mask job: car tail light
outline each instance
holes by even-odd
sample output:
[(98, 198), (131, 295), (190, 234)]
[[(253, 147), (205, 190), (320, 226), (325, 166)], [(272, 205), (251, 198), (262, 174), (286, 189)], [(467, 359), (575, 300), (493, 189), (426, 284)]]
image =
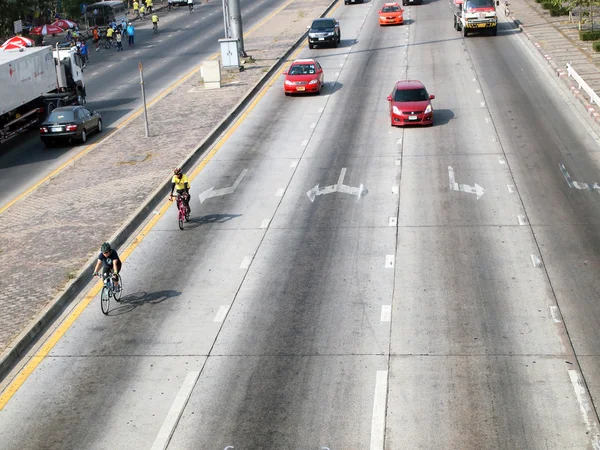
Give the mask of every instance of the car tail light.
[(48, 132), (48, 128), (46, 127), (41, 127), (40, 129), (40, 133), (46, 133)]
[(66, 131), (76, 131), (77, 129), (77, 125), (67, 125), (66, 127)]

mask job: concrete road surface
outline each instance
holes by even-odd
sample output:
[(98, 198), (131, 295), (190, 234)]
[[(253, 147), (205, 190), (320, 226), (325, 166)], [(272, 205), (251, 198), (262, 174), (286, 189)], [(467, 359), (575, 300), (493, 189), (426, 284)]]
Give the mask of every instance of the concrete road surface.
[[(282, 76), (193, 182), (192, 221), (180, 232), (173, 207), (127, 259), (123, 270), (126, 298), (105, 318), (96, 298), (0, 413), (0, 435), (3, 448), (147, 449), (168, 447), (172, 449), (561, 449), (598, 447), (598, 417), (591, 399), (598, 396), (600, 374), (597, 350), (600, 342), (597, 270), (600, 254), (598, 193), (570, 187), (574, 182), (598, 182), (597, 139), (521, 39), (504, 23), (497, 37), (473, 36), (465, 40), (452, 29), (448, 3), (435, 1), (406, 9), (407, 25), (381, 29), (376, 21), (380, 1), (337, 8), (343, 39), (338, 49), (302, 50), (301, 57), (316, 57), (324, 68), (327, 85), (320, 96), (284, 98)], [(397, 79), (420, 79), (435, 96), (435, 126), (428, 128), (391, 129), (386, 98)], [(230, 187), (245, 173), (233, 193), (198, 201), (202, 191)], [(324, 193), (311, 199), (306, 193), (318, 185), (357, 193)], [(476, 183), (486, 190), (479, 199), (465, 187)], [(573, 180), (570, 186), (558, 165), (563, 164)], [(449, 184), (451, 170), (460, 190)]]

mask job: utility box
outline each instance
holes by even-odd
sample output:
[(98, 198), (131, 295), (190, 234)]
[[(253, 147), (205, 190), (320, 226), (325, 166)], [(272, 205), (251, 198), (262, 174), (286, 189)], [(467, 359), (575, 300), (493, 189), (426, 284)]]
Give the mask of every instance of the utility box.
[(221, 70), (220, 61), (216, 60), (210, 60), (204, 62), (201, 69), (201, 74), (203, 78), (204, 84), (205, 89), (219, 89), (221, 86)]
[(240, 65), (239, 52), (239, 43), (237, 39), (219, 39), (219, 41), (221, 52), (221, 56), (222, 64), (224, 68), (235, 68), (239, 69)]

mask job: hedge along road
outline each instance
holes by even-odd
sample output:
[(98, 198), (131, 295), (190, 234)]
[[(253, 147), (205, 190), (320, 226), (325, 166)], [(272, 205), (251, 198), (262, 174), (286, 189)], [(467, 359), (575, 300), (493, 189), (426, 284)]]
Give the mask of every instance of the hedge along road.
[[(196, 9), (194, 14), (189, 14), (187, 8), (178, 8), (170, 12), (163, 10), (160, 14), (160, 34), (153, 35), (150, 21), (136, 21), (136, 47), (130, 50), (125, 43), (123, 53), (102, 49), (98, 52), (91, 50), (90, 63), (84, 72), (88, 93), (88, 107), (101, 112), (105, 129), (104, 136), (112, 128), (118, 128), (141, 107), (138, 64), (141, 59), (144, 63), (144, 75), (147, 99), (151, 101), (204, 60), (215, 57), (218, 50), (218, 39), (223, 38), (223, 20), (221, 2), (210, 2)], [(37, 130), (32, 130), (3, 145), (0, 151), (0, 213), (34, 188), (87, 150), (90, 146), (46, 149), (39, 139)], [(249, 34), (267, 18), (287, 4), (290, 0), (265, 0), (259, 1), (241, 0), (244, 27)], [(92, 135), (91, 145), (103, 136)]]

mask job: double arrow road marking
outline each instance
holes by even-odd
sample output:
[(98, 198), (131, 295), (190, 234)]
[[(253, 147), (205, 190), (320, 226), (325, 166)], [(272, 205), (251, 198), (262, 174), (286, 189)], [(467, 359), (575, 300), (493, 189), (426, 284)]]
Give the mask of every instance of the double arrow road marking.
[(463, 192), (477, 195), (476, 196), (477, 201), (485, 194), (485, 189), (481, 186), (476, 183), (473, 186), (465, 184), (460, 184), (455, 182), (455, 175), (454, 170), (452, 166), (448, 166), (449, 178), (449, 184), (450, 190)]

